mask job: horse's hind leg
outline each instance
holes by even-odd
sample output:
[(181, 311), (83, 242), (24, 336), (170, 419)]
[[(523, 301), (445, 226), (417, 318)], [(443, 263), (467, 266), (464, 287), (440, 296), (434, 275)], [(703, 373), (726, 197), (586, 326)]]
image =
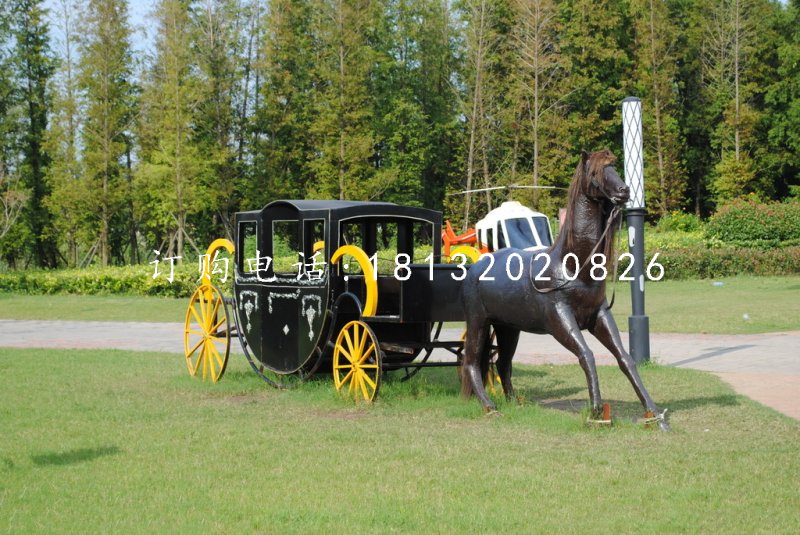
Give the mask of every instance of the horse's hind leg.
[(461, 373), (462, 381), (462, 395), (468, 397), (472, 394), (476, 395), (487, 412), (495, 411), (496, 407), (487, 394), (483, 382), (483, 378), (481, 374), (481, 361), (485, 346), (488, 340), (489, 326), (485, 320), (480, 319), (468, 321), (464, 349)]
[[(591, 330), (592, 334), (607, 348), (611, 351), (617, 360), (619, 366), (632, 385), (643, 406), (655, 415), (660, 415), (658, 409), (643, 384), (633, 359), (625, 349), (621, 339), (619, 331), (612, 314), (605, 303), (601, 308), (594, 326)], [(661, 419), (658, 424), (662, 430), (666, 431), (670, 429), (666, 420)]]
[(502, 384), (506, 399), (510, 400), (514, 398), (514, 392), (511, 380), (512, 370), (512, 360), (517, 347), (520, 334), (519, 330), (503, 326), (495, 326), (495, 330), (497, 338), (498, 354), (496, 364), (498, 373)]

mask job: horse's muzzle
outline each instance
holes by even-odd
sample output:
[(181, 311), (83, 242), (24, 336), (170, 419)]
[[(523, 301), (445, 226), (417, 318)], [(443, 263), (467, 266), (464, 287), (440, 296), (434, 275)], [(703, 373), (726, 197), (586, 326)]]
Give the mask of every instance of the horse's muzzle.
[(623, 186), (617, 189), (610, 197), (612, 203), (616, 205), (620, 205), (625, 203), (629, 200), (630, 196), (630, 190), (627, 186)]

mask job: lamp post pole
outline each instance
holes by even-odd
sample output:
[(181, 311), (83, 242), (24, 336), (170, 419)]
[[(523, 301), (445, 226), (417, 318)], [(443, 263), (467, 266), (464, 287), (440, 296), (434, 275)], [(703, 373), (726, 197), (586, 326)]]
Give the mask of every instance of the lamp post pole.
[(649, 319), (645, 314), (644, 275), (644, 223), (645, 215), (642, 128), (642, 108), (641, 99), (634, 97), (627, 97), (622, 102), (622, 110), (625, 182), (630, 189), (630, 198), (627, 205), (626, 214), (628, 229), (628, 245), (634, 264), (631, 271), (633, 279), (631, 283), (632, 313), (628, 320), (630, 353), (636, 364), (650, 360)]

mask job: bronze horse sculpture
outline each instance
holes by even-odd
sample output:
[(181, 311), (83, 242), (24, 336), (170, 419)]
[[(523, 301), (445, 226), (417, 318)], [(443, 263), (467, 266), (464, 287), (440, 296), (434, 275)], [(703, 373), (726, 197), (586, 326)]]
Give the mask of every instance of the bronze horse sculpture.
[[(521, 331), (551, 335), (577, 357), (586, 377), (590, 398), (592, 417), (597, 418), (602, 410), (600, 392), (594, 356), (580, 331), (588, 330), (614, 355), (622, 371), (628, 378), (643, 406), (654, 415), (661, 429), (668, 432), (670, 426), (645, 389), (633, 360), (625, 349), (607, 300), (605, 279), (595, 280), (591, 274), (592, 257), (600, 253), (612, 264), (614, 227), (622, 206), (629, 198), (629, 190), (613, 167), (616, 158), (609, 150), (589, 154), (583, 153), (569, 189), (565, 223), (555, 243), (545, 254), (506, 248), (484, 257), (468, 270), (461, 292), (467, 327), (462, 370), (462, 393), (466, 396), (475, 394), (487, 412), (497, 411), (486, 391), (483, 383), (489, 364), (490, 326), (496, 331), (498, 353), (496, 365), (506, 398), (512, 398), (511, 363)], [(509, 257), (516, 254), (522, 261)]]

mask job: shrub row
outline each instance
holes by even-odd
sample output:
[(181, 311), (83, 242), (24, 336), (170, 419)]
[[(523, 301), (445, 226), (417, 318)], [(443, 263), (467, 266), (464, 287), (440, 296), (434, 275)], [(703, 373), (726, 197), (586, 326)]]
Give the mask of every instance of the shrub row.
[[(661, 250), (657, 260), (664, 266), (666, 280), (715, 278), (739, 275), (765, 276), (794, 275), (800, 274), (800, 247), (796, 246), (770, 249), (761, 249), (730, 247), (722, 247), (710, 249), (702, 246)], [(646, 254), (646, 262), (649, 262), (657, 250), (653, 249)]]
[(145, 265), (135, 266), (59, 270), (49, 271), (19, 271), (0, 273), (0, 291), (27, 294), (52, 294), (107, 295), (111, 294), (174, 297), (189, 297), (199, 284), (199, 274), (196, 265), (184, 264), (175, 268), (173, 282), (168, 281), (169, 266), (160, 267), (160, 275), (153, 279), (153, 267)]
[(761, 203), (752, 198), (740, 198), (722, 207), (710, 218), (706, 226), (706, 232), (709, 237), (730, 244), (764, 249), (778, 246), (797, 245), (800, 241), (800, 202), (780, 202)]

